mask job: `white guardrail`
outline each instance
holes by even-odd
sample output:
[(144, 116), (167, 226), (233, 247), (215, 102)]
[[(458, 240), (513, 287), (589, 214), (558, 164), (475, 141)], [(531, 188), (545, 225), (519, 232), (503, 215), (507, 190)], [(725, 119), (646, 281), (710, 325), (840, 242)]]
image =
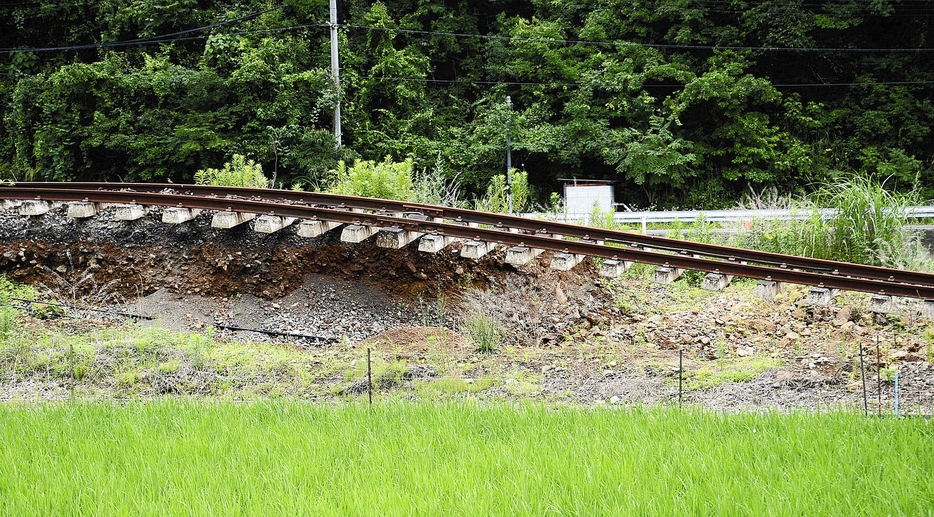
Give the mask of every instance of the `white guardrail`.
[[(788, 220), (799, 220), (811, 218), (812, 214), (809, 210), (776, 209), (752, 210), (731, 209), (727, 210), (689, 211), (655, 211), (633, 212), (614, 212), (614, 221), (618, 224), (641, 224), (644, 233), (647, 229), (647, 223), (669, 223), (677, 221), (688, 223), (700, 221), (707, 222), (739, 222), (757, 219)], [(523, 213), (521, 217), (534, 218), (543, 217), (560, 221), (579, 223), (585, 222), (590, 218), (590, 214), (578, 213), (545, 214), (537, 213)], [(934, 218), (934, 206), (914, 206), (906, 208), (905, 214), (907, 218), (912, 219)], [(831, 218), (834, 214), (833, 209), (821, 209), (820, 213), (825, 218)]]

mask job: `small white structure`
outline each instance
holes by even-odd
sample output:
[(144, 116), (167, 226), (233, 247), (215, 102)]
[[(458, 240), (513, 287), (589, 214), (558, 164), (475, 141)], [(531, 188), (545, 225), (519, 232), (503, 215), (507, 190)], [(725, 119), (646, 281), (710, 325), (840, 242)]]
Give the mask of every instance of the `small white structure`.
[(603, 180), (577, 179), (558, 179), (564, 183), (563, 189), (567, 215), (571, 217), (585, 217), (593, 212), (595, 205), (602, 213), (615, 212), (614, 204), (615, 200), (613, 181)]

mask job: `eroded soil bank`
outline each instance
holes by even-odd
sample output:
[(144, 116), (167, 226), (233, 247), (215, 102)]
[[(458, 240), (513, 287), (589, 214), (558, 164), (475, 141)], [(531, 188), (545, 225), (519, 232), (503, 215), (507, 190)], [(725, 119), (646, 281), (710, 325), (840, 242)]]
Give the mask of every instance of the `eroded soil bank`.
[[(178, 226), (164, 225), (157, 210), (136, 222), (115, 221), (107, 210), (88, 220), (67, 219), (61, 207), (43, 217), (25, 218), (10, 212), (0, 214), (0, 272), (71, 305), (92, 306), (105, 312), (69, 311), (72, 316), (85, 314), (102, 326), (135, 315), (150, 317), (135, 324), (202, 333), (236, 342), (288, 348), (299, 367), (235, 372), (222, 359), (163, 349), (161, 360), (115, 361), (119, 348), (102, 346), (94, 353), (100, 375), (80, 381), (47, 368), (8, 370), (2, 380), (2, 398), (56, 398), (73, 394), (77, 383), (88, 396), (153, 396), (163, 394), (218, 394), (236, 397), (275, 393), (322, 398), (347, 396), (360, 390), (362, 349), (373, 348), (381, 365), (382, 391), (431, 398), (454, 396), (541, 397), (587, 403), (673, 403), (677, 398), (679, 350), (683, 351), (686, 401), (717, 408), (862, 407), (862, 387), (858, 351), (861, 343), (866, 351), (868, 391), (873, 400), (880, 386), (889, 411), (894, 370), (899, 369), (903, 409), (931, 414), (934, 377), (930, 323), (919, 319), (910, 303), (883, 322), (866, 311), (866, 296), (844, 293), (828, 308), (805, 306), (803, 288), (789, 287), (772, 303), (753, 298), (751, 282), (738, 282), (719, 293), (704, 292), (682, 281), (667, 287), (651, 284), (649, 268), (639, 268), (615, 282), (597, 277), (589, 259), (567, 274), (548, 270), (549, 253), (518, 269), (503, 263), (502, 249), (477, 262), (460, 258), (456, 245), (437, 254), (419, 253), (413, 244), (401, 251), (341, 243), (336, 232), (314, 239), (302, 239), (291, 228), (272, 235), (255, 234), (248, 224), (233, 230), (212, 230), (208, 215)], [(502, 332), (497, 354), (476, 354), (469, 324), (478, 318), (492, 320)], [(122, 382), (105, 365), (118, 363), (135, 371), (132, 383)], [(878, 341), (883, 382), (878, 382), (874, 351)], [(58, 325), (89, 325), (62, 317)]]

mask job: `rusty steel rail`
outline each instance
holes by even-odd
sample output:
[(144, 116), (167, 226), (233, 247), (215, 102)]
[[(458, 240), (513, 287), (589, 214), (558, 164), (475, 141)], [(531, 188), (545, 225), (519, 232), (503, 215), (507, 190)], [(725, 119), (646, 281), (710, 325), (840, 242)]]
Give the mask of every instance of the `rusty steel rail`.
[[(533, 233), (514, 233), (502, 224), (499, 228), (483, 228), (466, 226), (463, 221), (443, 222), (350, 211), (347, 206), (331, 208), (227, 197), (200, 196), (136, 191), (35, 188), (15, 186), (6, 186), (0, 189), (0, 198), (72, 202), (126, 203), (168, 207), (198, 208), (206, 210), (244, 212), (382, 227), (398, 227), (411, 231), (518, 246), (522, 246), (603, 258), (636, 262), (767, 280), (914, 298), (934, 299), (934, 282), (910, 283), (895, 278), (900, 270), (886, 270), (891, 274), (884, 278), (862, 278), (833, 273), (795, 270), (789, 267), (764, 266), (744, 263), (735, 259), (729, 260), (694, 257), (690, 252), (671, 254), (647, 250), (637, 246), (620, 247), (578, 240), (565, 240)], [(583, 238), (592, 229), (567, 225), (576, 232), (563, 234)], [(391, 209), (392, 203), (379, 209)]]
[(80, 182), (70, 183), (48, 182), (23, 182), (0, 189), (0, 199), (8, 188), (58, 189), (111, 191), (118, 190), (145, 193), (171, 191), (187, 197), (212, 197), (228, 199), (280, 200), (288, 203), (379, 211), (418, 213), (429, 217), (488, 225), (502, 229), (515, 229), (525, 233), (546, 233), (619, 244), (631, 247), (667, 251), (682, 254), (778, 267), (784, 269), (809, 271), (843, 277), (854, 277), (917, 285), (934, 285), (934, 274), (752, 250), (705, 243), (700, 243), (620, 231), (586, 227), (565, 223), (530, 219), (502, 214), (465, 209), (317, 192), (301, 192), (288, 190), (211, 186), (182, 184), (119, 183)]

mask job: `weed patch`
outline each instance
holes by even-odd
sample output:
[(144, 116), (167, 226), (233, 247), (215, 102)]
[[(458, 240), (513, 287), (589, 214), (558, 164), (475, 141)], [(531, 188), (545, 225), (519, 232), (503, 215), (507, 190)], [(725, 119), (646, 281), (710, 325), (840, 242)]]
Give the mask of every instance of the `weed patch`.
[[(695, 370), (685, 370), (684, 375), (684, 389), (691, 390), (706, 389), (733, 382), (746, 382), (750, 381), (763, 372), (780, 366), (782, 362), (776, 359), (747, 357), (741, 358), (719, 359), (707, 365), (702, 366)], [(671, 382), (677, 384), (677, 377)]]
[(479, 353), (493, 353), (499, 348), (502, 335), (502, 329), (492, 314), (477, 312), (468, 317), (464, 324), (464, 333), (469, 340), (474, 344), (475, 350)]

